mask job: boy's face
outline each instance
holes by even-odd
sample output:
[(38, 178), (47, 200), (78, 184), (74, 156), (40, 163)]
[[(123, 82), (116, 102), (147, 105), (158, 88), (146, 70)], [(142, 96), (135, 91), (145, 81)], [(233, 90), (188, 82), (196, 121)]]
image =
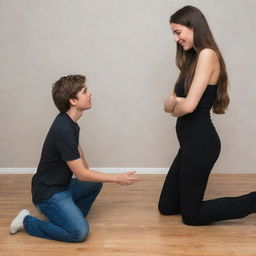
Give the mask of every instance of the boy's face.
[(77, 109), (81, 110), (83, 111), (91, 108), (91, 98), (92, 94), (87, 90), (87, 86), (85, 85), (86, 86), (82, 88), (77, 94), (77, 99), (75, 99)]

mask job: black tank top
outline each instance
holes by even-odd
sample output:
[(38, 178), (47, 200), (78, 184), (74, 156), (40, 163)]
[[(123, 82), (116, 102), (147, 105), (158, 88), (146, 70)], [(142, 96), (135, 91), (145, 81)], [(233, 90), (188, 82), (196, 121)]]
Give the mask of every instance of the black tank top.
[[(193, 113), (196, 111), (203, 112), (210, 112), (211, 109), (213, 105), (215, 99), (217, 95), (217, 85), (208, 85), (205, 90), (196, 108)], [(175, 89), (175, 92), (178, 97), (186, 97), (184, 87), (184, 80), (181, 80), (177, 85)]]
[[(217, 92), (217, 85), (207, 85), (207, 86), (197, 106), (193, 112), (182, 116), (178, 117), (176, 123), (176, 131), (181, 148), (187, 148), (189, 147), (196, 148), (195, 145), (199, 146), (200, 145), (204, 145), (206, 142), (209, 143), (211, 142), (219, 147), (220, 142), (216, 131), (211, 119), (210, 111), (216, 98)], [(184, 89), (184, 80), (176, 86), (175, 92), (178, 97), (186, 97)]]

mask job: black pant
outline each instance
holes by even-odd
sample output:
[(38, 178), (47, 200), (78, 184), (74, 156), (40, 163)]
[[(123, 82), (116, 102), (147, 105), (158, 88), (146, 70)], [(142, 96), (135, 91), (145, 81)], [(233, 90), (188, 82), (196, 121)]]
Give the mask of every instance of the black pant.
[[(204, 118), (197, 122), (193, 122), (191, 127), (191, 120), (186, 120), (182, 122), (178, 122), (176, 128), (179, 141), (181, 147), (171, 167), (164, 183), (160, 197), (158, 206), (160, 213), (164, 215), (181, 214), (184, 223), (190, 225), (205, 225), (212, 222), (230, 219), (235, 219), (244, 217), (256, 211), (256, 192), (237, 197), (229, 197), (205, 201), (203, 199), (210, 172), (214, 164), (218, 157), (220, 150), (220, 143), (219, 138), (209, 118)], [(190, 125), (185, 125), (188, 121)]]

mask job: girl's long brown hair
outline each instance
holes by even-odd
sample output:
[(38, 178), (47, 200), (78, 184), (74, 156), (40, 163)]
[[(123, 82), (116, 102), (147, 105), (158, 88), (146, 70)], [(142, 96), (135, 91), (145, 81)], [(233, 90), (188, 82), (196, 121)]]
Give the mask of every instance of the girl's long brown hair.
[(195, 7), (191, 6), (186, 6), (174, 13), (170, 18), (170, 23), (174, 23), (182, 25), (187, 27), (193, 29), (194, 37), (194, 44), (196, 51), (193, 48), (187, 51), (184, 51), (182, 46), (177, 43), (176, 62), (177, 67), (180, 69), (180, 74), (176, 83), (175, 88), (181, 79), (185, 79), (185, 93), (187, 94), (191, 85), (193, 79), (198, 58), (200, 51), (206, 48), (210, 48), (216, 52), (220, 65), (220, 72), (219, 79), (217, 85), (217, 96), (213, 104), (213, 112), (219, 114), (223, 114), (227, 108), (229, 102), (229, 98), (227, 90), (228, 80), (225, 63), (222, 56), (220, 51), (216, 43), (210, 30), (209, 26), (205, 17), (199, 9)]

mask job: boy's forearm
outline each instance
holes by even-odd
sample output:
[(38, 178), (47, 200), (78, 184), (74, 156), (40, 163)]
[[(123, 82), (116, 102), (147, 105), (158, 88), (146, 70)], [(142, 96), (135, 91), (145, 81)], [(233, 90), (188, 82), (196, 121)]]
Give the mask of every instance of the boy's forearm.
[(71, 161), (67, 161), (67, 163), (69, 167), (74, 174), (79, 180), (93, 182), (116, 182), (117, 180), (117, 175), (113, 174), (107, 174), (95, 171), (85, 167), (81, 157), (79, 159)]
[(95, 182), (117, 182), (117, 175), (113, 174), (107, 174), (95, 171), (96, 170), (85, 169), (83, 173), (77, 177), (79, 179), (84, 181)]
[(90, 170), (88, 165), (85, 159), (84, 154), (82, 148), (79, 143), (78, 148), (82, 162), (83, 162), (84, 168), (85, 168), (77, 178), (84, 181), (95, 182), (115, 182), (116, 180), (116, 175), (105, 174), (94, 170)]

